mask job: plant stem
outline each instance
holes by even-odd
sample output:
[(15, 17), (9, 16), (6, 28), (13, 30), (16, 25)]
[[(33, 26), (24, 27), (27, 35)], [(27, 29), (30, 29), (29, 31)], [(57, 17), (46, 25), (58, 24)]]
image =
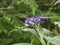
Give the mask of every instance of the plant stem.
[(46, 45), (46, 44), (43, 38), (40, 38), (40, 40), (42, 44), (42, 45)]
[(42, 45), (46, 45), (46, 44), (43, 38), (44, 33), (43, 32), (42, 27), (41, 29), (40, 24), (38, 24), (37, 29), (37, 31), (39, 35), (39, 40), (41, 41)]
[(47, 45), (50, 45), (49, 41), (47, 41)]
[(42, 44), (42, 45), (46, 45), (45, 40), (44, 42), (43, 35), (44, 35), (43, 30), (40, 26), (40, 22), (39, 24), (34, 26), (35, 25), (31, 25), (36, 29), (37, 35), (38, 33), (38, 38)]

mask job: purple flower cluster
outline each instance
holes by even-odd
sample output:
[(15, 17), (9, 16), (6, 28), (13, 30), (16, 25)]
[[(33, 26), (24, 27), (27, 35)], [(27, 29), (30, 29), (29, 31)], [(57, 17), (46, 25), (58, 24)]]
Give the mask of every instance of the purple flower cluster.
[(24, 23), (25, 26), (29, 26), (29, 24), (36, 24), (40, 23), (42, 17), (43, 19), (43, 16), (34, 16), (36, 17), (27, 18), (25, 22)]

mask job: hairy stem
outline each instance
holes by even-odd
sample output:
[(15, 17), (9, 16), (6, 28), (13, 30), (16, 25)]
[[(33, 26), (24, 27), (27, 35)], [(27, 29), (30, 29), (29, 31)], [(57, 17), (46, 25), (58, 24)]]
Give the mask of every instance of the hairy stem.
[(42, 45), (46, 45), (46, 44), (43, 38), (44, 35), (43, 30), (40, 26), (40, 24), (38, 24), (37, 29), (37, 31), (39, 35), (39, 39), (42, 44)]

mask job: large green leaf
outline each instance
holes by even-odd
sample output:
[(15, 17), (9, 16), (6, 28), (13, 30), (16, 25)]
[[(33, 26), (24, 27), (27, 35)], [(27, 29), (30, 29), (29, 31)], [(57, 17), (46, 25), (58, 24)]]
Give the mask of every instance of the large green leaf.
[(60, 45), (60, 36), (50, 37), (45, 36), (44, 38), (52, 44), (56, 45)]
[[(27, 28), (21, 29), (24, 31), (28, 31), (35, 35), (36, 36), (38, 36), (36, 31), (34, 30), (36, 29)], [(42, 28), (45, 35), (50, 35), (52, 32), (45, 28)]]
[(45, 28), (42, 28), (45, 35), (49, 35), (53, 33), (52, 32)]
[(13, 41), (12, 39), (0, 39), (0, 45), (7, 45)]
[(33, 45), (29, 43), (17, 43), (15, 44), (11, 44), (14, 45)]
[(36, 29), (27, 28), (21, 29), (24, 31), (28, 31), (32, 33), (33, 35), (38, 36), (36, 31), (34, 30)]

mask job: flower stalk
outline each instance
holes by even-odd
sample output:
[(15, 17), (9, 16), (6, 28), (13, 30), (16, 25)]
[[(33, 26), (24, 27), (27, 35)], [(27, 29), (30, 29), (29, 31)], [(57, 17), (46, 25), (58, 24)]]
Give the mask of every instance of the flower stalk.
[(42, 44), (42, 45), (46, 45), (46, 44), (43, 38), (44, 36), (43, 30), (40, 26), (40, 24), (38, 24), (37, 29), (36, 29), (39, 35), (39, 39)]
[[(43, 40), (44, 36), (44, 35), (42, 27), (40, 26), (40, 22), (44, 20), (46, 18), (47, 18), (49, 17), (39, 16), (37, 16), (29, 18), (25, 21), (24, 25), (27, 26), (29, 26), (30, 23), (37, 33), (38, 37), (38, 38), (40, 41), (42, 45), (46, 45), (46, 43), (44, 39)], [(43, 20), (41, 20), (42, 18)]]

